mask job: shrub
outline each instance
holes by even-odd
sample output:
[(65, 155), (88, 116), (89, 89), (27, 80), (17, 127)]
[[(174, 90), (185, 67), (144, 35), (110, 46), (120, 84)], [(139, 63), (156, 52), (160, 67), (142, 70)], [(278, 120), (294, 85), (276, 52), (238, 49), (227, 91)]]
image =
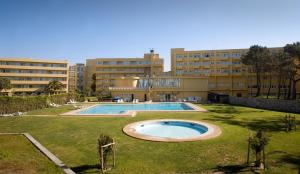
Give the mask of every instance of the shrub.
[(76, 94), (76, 96), (75, 100), (79, 102), (84, 102), (85, 100), (85, 95), (83, 94)]
[[(109, 170), (115, 165), (114, 152), (114, 140), (110, 136), (102, 134), (101, 133), (98, 139), (98, 147), (99, 159), (101, 167), (102, 172), (107, 171), (105, 170)], [(113, 160), (112, 165), (109, 165), (108, 162), (109, 157), (110, 157), (113, 156), (112, 159)]]
[(264, 160), (263, 158), (262, 160), (262, 155), (263, 157), (264, 159), (264, 156), (265, 155), (261, 153), (264, 152), (265, 147), (268, 143), (269, 139), (260, 129), (256, 134), (255, 136), (250, 138), (250, 145), (251, 149), (255, 152), (256, 161), (255, 162), (255, 166), (263, 169), (264, 167), (263, 162), (264, 164)]
[(2, 96), (4, 97), (0, 97), (0, 114), (9, 114), (17, 112), (24, 112), (32, 110), (44, 108), (48, 106), (47, 99), (47, 97), (45, 96), (37, 96), (19, 97), (12, 97)]
[(48, 95), (43, 96), (26, 96), (22, 97), (16, 96), (11, 97), (5, 96), (0, 96), (0, 115), (7, 114), (9, 114), (19, 112), (25, 112), (33, 110), (45, 108), (49, 106), (49, 103), (63, 104), (67, 103), (71, 99), (78, 101), (84, 101), (84, 97), (85, 96), (74, 93), (68, 93), (64, 94), (53, 95), (47, 96)]

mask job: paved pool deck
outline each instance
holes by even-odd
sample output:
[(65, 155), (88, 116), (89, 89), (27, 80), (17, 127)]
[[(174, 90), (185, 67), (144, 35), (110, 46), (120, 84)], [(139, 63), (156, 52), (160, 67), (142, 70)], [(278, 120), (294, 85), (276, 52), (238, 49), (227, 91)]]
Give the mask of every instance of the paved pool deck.
[(90, 106), (75, 110), (60, 114), (60, 116), (75, 116), (94, 117), (134, 117), (139, 112), (208, 112), (207, 110), (194, 104), (187, 102), (169, 102), (172, 103), (183, 103), (193, 109), (194, 110), (137, 110), (139, 111), (131, 110), (125, 111), (124, 113), (118, 114), (79, 114), (79, 112), (83, 111), (88, 109), (99, 105), (112, 104), (118, 105), (135, 104), (148, 104), (163, 103), (161, 102), (150, 102), (152, 103), (146, 102), (133, 103), (127, 102), (123, 102), (125, 103), (101, 103), (95, 104)]

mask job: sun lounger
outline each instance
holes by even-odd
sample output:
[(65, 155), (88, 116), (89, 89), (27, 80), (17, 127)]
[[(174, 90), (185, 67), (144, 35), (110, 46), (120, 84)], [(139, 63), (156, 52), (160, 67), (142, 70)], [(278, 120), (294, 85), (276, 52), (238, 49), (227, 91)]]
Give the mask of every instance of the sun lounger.
[(73, 104), (77, 103), (75, 100), (71, 99), (70, 98), (69, 102), (66, 103), (69, 104)]
[(50, 103), (48, 104), (52, 107), (57, 107), (62, 106), (54, 103)]

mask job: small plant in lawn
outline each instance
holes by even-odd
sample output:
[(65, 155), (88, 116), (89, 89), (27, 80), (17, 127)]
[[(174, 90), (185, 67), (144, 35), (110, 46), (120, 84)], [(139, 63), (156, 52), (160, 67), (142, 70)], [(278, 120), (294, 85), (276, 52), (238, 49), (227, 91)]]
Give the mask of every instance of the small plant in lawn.
[[(113, 138), (110, 137), (110, 136), (102, 134), (101, 133), (98, 139), (98, 147), (99, 159), (101, 167), (101, 169), (103, 173), (108, 170), (113, 169), (111, 168), (115, 166), (115, 153), (114, 146), (115, 144)], [(109, 164), (109, 160), (111, 156), (112, 158), (112, 165)]]
[(286, 132), (288, 132), (292, 130), (296, 130), (296, 118), (295, 116), (291, 116), (289, 113), (289, 115), (285, 115), (283, 119), (283, 120), (285, 124)]
[[(249, 137), (249, 147), (254, 151), (255, 155), (255, 167), (259, 167), (260, 169), (264, 169), (265, 167), (265, 147), (268, 143), (269, 139), (262, 131), (263, 130), (258, 130), (260, 131), (257, 131), (256, 135), (252, 137)], [(248, 160), (246, 161), (249, 161), (249, 156), (248, 154)], [(249, 155), (249, 150), (248, 153)]]

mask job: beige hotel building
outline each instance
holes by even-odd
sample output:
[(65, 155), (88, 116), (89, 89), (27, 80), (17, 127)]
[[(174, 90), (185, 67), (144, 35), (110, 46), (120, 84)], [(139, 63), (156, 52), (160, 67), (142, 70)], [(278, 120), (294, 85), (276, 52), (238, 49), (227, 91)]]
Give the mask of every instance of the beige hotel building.
[[(246, 53), (249, 49), (203, 50), (188, 51), (183, 48), (173, 48), (171, 51), (171, 72), (162, 72), (163, 64), (155, 74), (142, 72), (153, 72), (145, 69), (138, 69), (142, 73), (130, 72), (137, 70), (138, 66), (134, 65), (127, 69), (123, 69), (125, 63), (131, 66), (130, 59), (99, 59), (87, 60), (87, 65), (91, 65), (89, 69), (93, 71), (87, 74), (96, 74), (96, 79), (97, 89), (108, 88), (112, 95), (124, 98), (130, 101), (134, 98), (144, 101), (150, 100), (159, 101), (179, 101), (183, 99), (206, 101), (208, 94), (222, 94), (240, 97), (246, 97), (256, 93), (256, 79), (255, 74), (250, 71), (249, 66), (243, 65), (241, 61), (241, 56)], [(262, 86), (261, 90), (262, 94), (266, 94), (269, 88), (269, 81), (266, 76), (262, 78)], [(275, 95), (278, 89), (277, 84), (277, 78), (273, 78), (270, 94)], [(282, 51), (282, 48), (270, 48), (271, 53)], [(286, 90), (288, 85), (281, 86), (283, 92)], [(153, 62), (148, 62), (149, 66)], [(126, 73), (121, 71), (127, 70)]]
[[(248, 66), (242, 64), (241, 59), (242, 55), (248, 52), (248, 49), (237, 49), (215, 50), (206, 50), (188, 51), (183, 48), (175, 48), (171, 50), (171, 71), (173, 76), (177, 76), (179, 77), (183, 76), (196, 77), (208, 77), (208, 90), (210, 93), (223, 94), (240, 97), (246, 97), (250, 95), (255, 93), (256, 89), (255, 85), (256, 83), (256, 79), (255, 74), (250, 72)], [(269, 87), (269, 80), (265, 78), (262, 78), (262, 93), (266, 94)], [(277, 90), (277, 79), (273, 78), (271, 90), (271, 94), (276, 94)], [(271, 53), (282, 51), (284, 49), (277, 47), (279, 48), (270, 48)], [(285, 85), (282, 89), (284, 92)]]
[(129, 101), (135, 99), (139, 99), (139, 101), (146, 101), (150, 100), (157, 101), (172, 101), (183, 98), (191, 97), (206, 100), (207, 96), (207, 88), (208, 82), (206, 77), (177, 77), (169, 76), (172, 74), (163, 72), (164, 66), (163, 59), (159, 57), (159, 54), (155, 54), (151, 49), (150, 53), (146, 53), (143, 58), (103, 58), (87, 59), (86, 64), (86, 86), (90, 87), (93, 82), (93, 74), (96, 79), (96, 91), (108, 91), (115, 97), (117, 96)]
[(121, 77), (150, 77), (159, 76), (163, 74), (164, 63), (163, 59), (159, 57), (159, 54), (155, 54), (153, 50), (150, 51), (152, 52), (144, 54), (144, 58), (102, 58), (86, 59), (86, 67), (85, 76), (86, 86), (89, 87), (91, 86), (93, 82), (92, 78), (93, 74), (96, 78), (96, 91), (103, 90), (108, 90), (109, 87), (114, 87), (115, 83), (115, 80)]
[(183, 48), (175, 48), (171, 50), (171, 70), (173, 76), (183, 76), (204, 77), (208, 78), (208, 90), (213, 93), (226, 94), (237, 96), (244, 96), (248, 95), (247, 78), (247, 70), (246, 66), (241, 63), (241, 55), (246, 53), (249, 50), (245, 49), (216, 50), (187, 51)]
[[(162, 58), (152, 50), (141, 58), (95, 58), (86, 60), (86, 66), (83, 64), (78, 64), (69, 67), (67, 61), (58, 61), (26, 59), (0, 58), (0, 77), (5, 77), (11, 80), (13, 86), (12, 93), (43, 93), (43, 90), (50, 81), (57, 80), (62, 82), (65, 86), (64, 91), (70, 91), (89, 89), (94, 85), (96, 92), (102, 92), (110, 94), (114, 97), (120, 97), (129, 101), (136, 99), (143, 101), (153, 100), (154, 101), (178, 101), (186, 99), (191, 100), (206, 101), (209, 94), (222, 94), (240, 97), (246, 97), (256, 92), (256, 80), (255, 75), (249, 71), (249, 67), (242, 64), (241, 56), (246, 53), (248, 49), (205, 50), (188, 51), (183, 48), (173, 48), (171, 51), (171, 71), (164, 73), (164, 62)], [(263, 77), (261, 90), (262, 94), (266, 94), (270, 85), (269, 79)], [(277, 84), (277, 78), (273, 78), (270, 94), (275, 95), (278, 89)], [(282, 51), (282, 48), (271, 48), (271, 53)], [(287, 91), (288, 84), (281, 87), (282, 92)], [(299, 83), (296, 89), (300, 89)]]
[(73, 92), (77, 91), (80, 92), (84, 90), (84, 77), (85, 65), (81, 63), (77, 63), (77, 64), (69, 66), (69, 70), (68, 87), (68, 92)]
[(0, 58), (0, 77), (10, 79), (13, 88), (6, 92), (11, 92), (15, 94), (39, 94), (44, 93), (45, 86), (51, 81), (56, 80), (62, 82), (65, 86), (62, 92), (67, 92), (68, 84), (68, 61), (66, 60), (62, 61), (54, 60), (53, 61), (49, 60), (42, 60), (27, 58), (21, 58), (23, 59), (15, 58)]

